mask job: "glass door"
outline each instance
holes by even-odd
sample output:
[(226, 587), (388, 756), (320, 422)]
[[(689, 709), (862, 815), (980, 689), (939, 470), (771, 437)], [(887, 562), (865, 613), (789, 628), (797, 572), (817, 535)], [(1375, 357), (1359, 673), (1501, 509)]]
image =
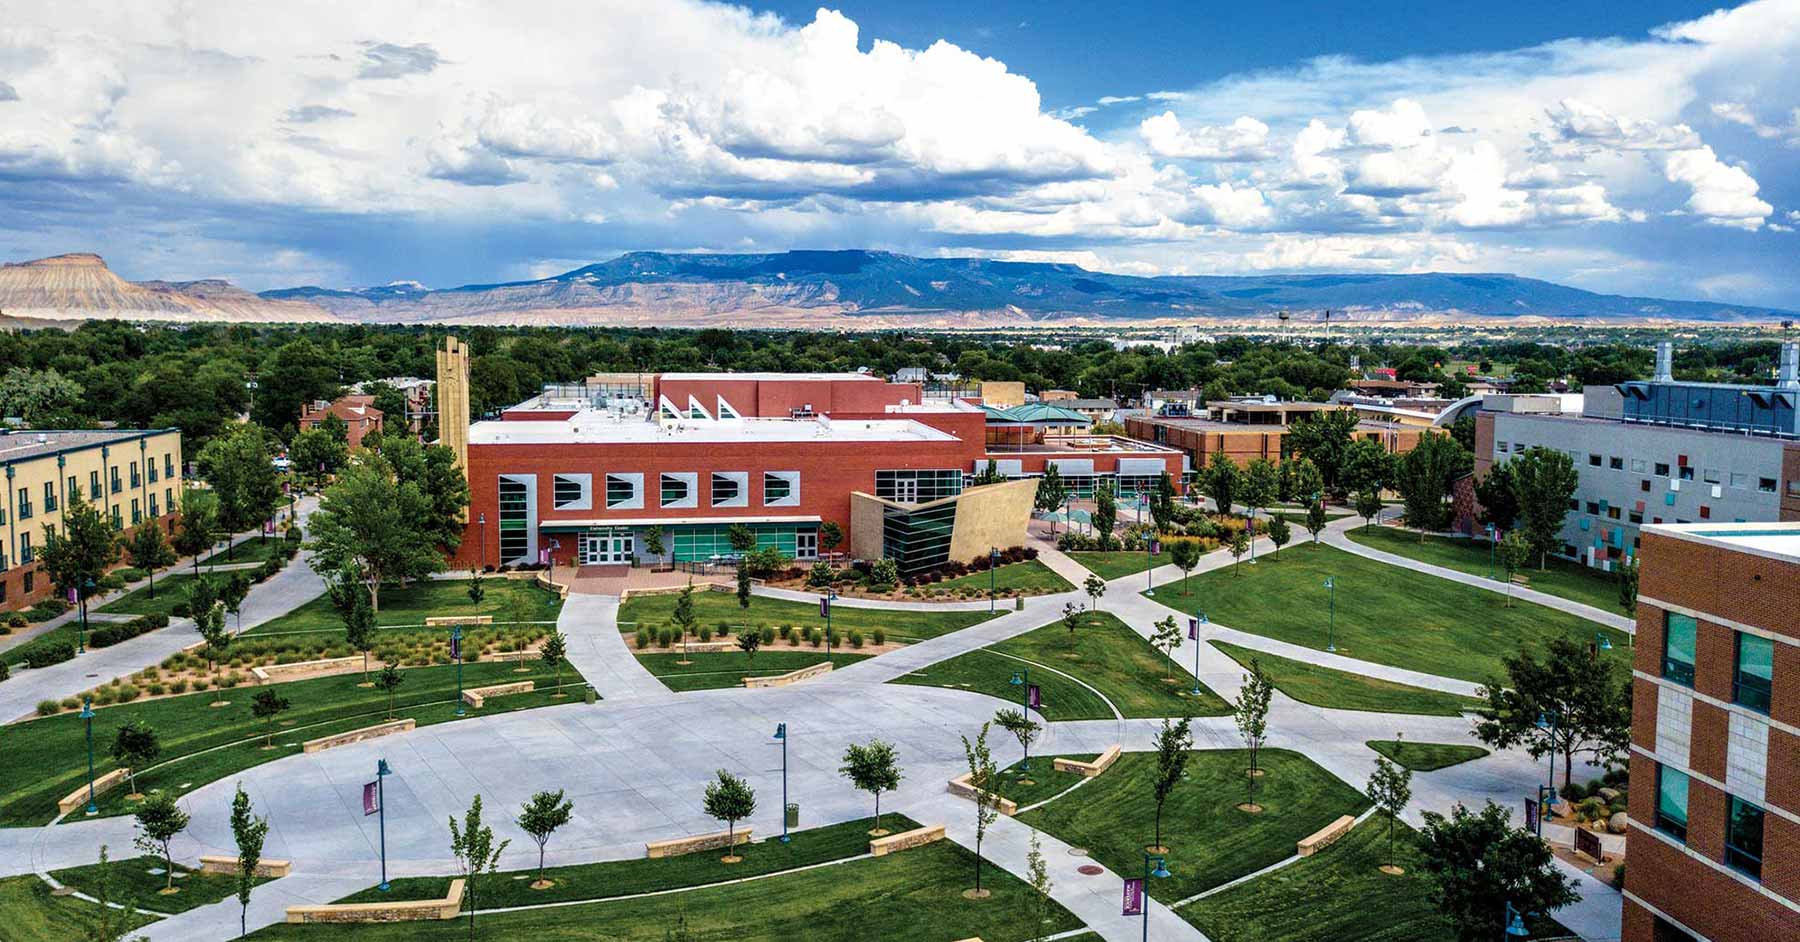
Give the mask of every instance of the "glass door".
[(601, 563), (603, 538), (595, 534), (583, 534), (579, 536), (578, 549), (578, 560), (581, 565), (596, 565)]
[(811, 560), (818, 558), (818, 533), (814, 531), (797, 531), (794, 557), (799, 560)]

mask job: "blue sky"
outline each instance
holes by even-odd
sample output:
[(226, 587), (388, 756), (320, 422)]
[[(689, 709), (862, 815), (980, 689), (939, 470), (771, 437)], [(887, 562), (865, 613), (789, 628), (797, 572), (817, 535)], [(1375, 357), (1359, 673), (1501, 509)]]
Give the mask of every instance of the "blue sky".
[(442, 286), (548, 275), (628, 250), (749, 251), (849, 247), (1067, 261), (1124, 273), (1509, 271), (1608, 292), (1799, 307), (1800, 2), (1764, 0), (1717, 12), (1696, 2), (1147, 4), (914, 2), (724, 6), (689, 0), (519, 0), (503, 5), (203, 3), (24, 0), (0, 29), (0, 260), (96, 250), (128, 278), (226, 277), (253, 289), (309, 284), (355, 286), (411, 279)]

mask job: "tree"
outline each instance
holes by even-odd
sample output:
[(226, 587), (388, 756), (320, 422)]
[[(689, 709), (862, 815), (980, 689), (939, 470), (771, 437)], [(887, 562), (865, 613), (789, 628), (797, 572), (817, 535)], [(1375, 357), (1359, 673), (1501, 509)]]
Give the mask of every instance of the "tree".
[(1311, 536), (1315, 544), (1318, 540), (1320, 535), (1326, 527), (1328, 523), (1322, 498), (1311, 502), (1308, 507), (1305, 527)]
[(218, 540), (217, 499), (210, 493), (189, 488), (184, 491), (178, 525), (173, 542), (174, 548), (183, 555), (192, 557), (197, 576), (201, 557)]
[(1292, 530), (1284, 515), (1276, 514), (1270, 518), (1268, 526), (1268, 534), (1271, 541), (1275, 546), (1277, 556), (1281, 547), (1285, 545), (1291, 540)]
[(843, 531), (840, 525), (833, 521), (826, 521), (819, 527), (820, 537), (820, 546), (827, 553), (833, 552), (837, 546), (841, 544), (844, 537)]
[[(1068, 496), (1068, 489), (1057, 467), (1053, 464), (1048, 464), (1039, 480), (1034, 499), (1034, 508), (1040, 512), (1053, 513), (1060, 510)], [(1055, 533), (1055, 517), (1051, 521), (1052, 537)]]
[(313, 567), (322, 574), (345, 572), (350, 567), (366, 585), (372, 611), (379, 612), (379, 588), (384, 581), (418, 578), (444, 569), (444, 558), (427, 527), (432, 509), (417, 484), (396, 482), (392, 469), (381, 455), (361, 452), (335, 483), (328, 487), (310, 523)]
[(1379, 491), (1375, 490), (1363, 490), (1356, 493), (1354, 510), (1365, 519), (1365, 530), (1379, 516), (1383, 508), (1384, 503)]
[(760, 648), (761, 640), (761, 631), (747, 628), (737, 634), (736, 643), (740, 650), (746, 654), (747, 670), (753, 669), (754, 656)]
[(299, 339), (280, 346), (259, 365), (251, 416), (253, 421), (268, 429), (278, 430), (296, 425), (301, 409), (313, 401), (336, 399), (342, 389), (331, 357), (310, 339)]
[(324, 423), (297, 433), (288, 448), (288, 455), (294, 472), (314, 481), (322, 481), (330, 475), (337, 473), (347, 463), (349, 452), (347, 438), (339, 438)]
[(251, 585), (248, 580), (241, 571), (231, 573), (220, 593), (220, 600), (225, 610), (236, 618), (238, 627), (241, 631), (241, 608)]
[(1301, 457), (1284, 463), (1293, 466), (1293, 500), (1312, 502), (1322, 499), (1324, 495), (1324, 482), (1317, 466), (1308, 459)]
[(741, 523), (731, 525), (728, 529), (728, 543), (737, 554), (746, 554), (757, 547), (757, 538), (755, 532), (748, 526)]
[(1433, 884), (1431, 901), (1455, 926), (1458, 942), (1483, 942), (1498, 937), (1506, 919), (1506, 904), (1528, 915), (1547, 915), (1579, 899), (1572, 881), (1557, 871), (1550, 846), (1528, 831), (1512, 826), (1508, 810), (1488, 801), (1482, 811), (1476, 814), (1459, 804), (1448, 817), (1429, 811), (1423, 813), (1424, 825), (1419, 840), (1421, 867)]
[(1094, 493), (1095, 508), (1090, 518), (1100, 542), (1100, 550), (1105, 551), (1111, 548), (1113, 532), (1117, 519), (1117, 508), (1115, 496), (1110, 485), (1103, 483), (1096, 486)]
[(556, 697), (562, 697), (560, 678), (560, 669), (566, 661), (566, 638), (560, 630), (555, 630), (547, 637), (540, 648), (540, 660), (553, 671), (553, 683), (557, 690)]
[(91, 894), (95, 903), (83, 942), (118, 942), (128, 930), (132, 920), (139, 917), (130, 907), (115, 907), (112, 902), (112, 888), (115, 877), (110, 862), (107, 845), (101, 844)]
[(1266, 458), (1259, 457), (1252, 460), (1244, 469), (1237, 500), (1250, 510), (1253, 518), (1255, 512), (1268, 506), (1276, 498), (1279, 485), (1279, 470), (1273, 462)]
[(1158, 533), (1167, 532), (1173, 523), (1175, 512), (1175, 494), (1173, 481), (1169, 473), (1165, 470), (1158, 477), (1156, 487), (1151, 497), (1150, 508), (1153, 523)]
[(1000, 483), (1007, 479), (998, 470), (997, 463), (994, 459), (990, 459), (985, 467), (973, 477), (972, 487)]
[(1639, 585), (1639, 563), (1635, 557), (1627, 557), (1617, 566), (1618, 594), (1620, 607), (1628, 615), (1634, 614), (1636, 610)]
[(1516, 573), (1528, 563), (1530, 552), (1530, 546), (1518, 530), (1508, 532), (1494, 548), (1505, 576), (1506, 586), (1505, 606), (1510, 607), (1512, 603), (1512, 586)]
[(1554, 751), (1562, 755), (1567, 782), (1576, 754), (1589, 754), (1597, 765), (1615, 763), (1628, 750), (1631, 715), (1631, 678), (1616, 670), (1610, 659), (1599, 658), (1584, 645), (1568, 637), (1554, 637), (1543, 647), (1544, 658), (1539, 660), (1536, 646), (1522, 646), (1517, 654), (1503, 659), (1507, 679), (1491, 681), (1478, 692), (1486, 702), (1479, 710), (1474, 732), (1478, 739), (1498, 750), (1521, 746), (1535, 759)]
[(77, 495), (72, 495), (64, 511), (62, 531), (58, 533), (46, 524), (43, 545), (38, 554), (39, 565), (60, 594), (65, 595), (73, 591), (78, 593), (84, 607), (94, 586), (121, 555), (118, 536), (109, 516)]
[(155, 599), (155, 571), (176, 562), (177, 557), (162, 527), (155, 520), (149, 520), (136, 527), (126, 542), (126, 546), (134, 566), (145, 570), (149, 577), (148, 598)]
[(1402, 496), (1408, 525), (1418, 529), (1422, 543), (1426, 531), (1446, 529), (1449, 508), (1444, 502), (1455, 479), (1468, 470), (1470, 456), (1447, 434), (1422, 434), (1417, 445), (1398, 462), (1395, 478), (1395, 486)]
[(645, 532), (645, 548), (660, 564), (662, 555), (666, 552), (663, 528), (659, 525), (648, 528)]
[(961, 736), (969, 773), (969, 784), (974, 790), (973, 796), (976, 813), (976, 841), (974, 857), (975, 877), (974, 898), (985, 898), (988, 894), (981, 887), (982, 846), (987, 828), (997, 819), (1000, 796), (997, 787), (998, 772), (986, 742), (991, 723), (984, 723), (973, 743), (966, 735)]
[(394, 700), (397, 689), (404, 681), (403, 673), (396, 664), (391, 662), (384, 665), (375, 682), (375, 686), (386, 693), (388, 703), (387, 718), (391, 720), (394, 716)]
[(728, 837), (726, 854), (722, 862), (735, 863), (742, 859), (736, 854), (735, 823), (755, 815), (756, 801), (754, 790), (742, 779), (720, 768), (716, 774), (716, 780), (706, 786), (703, 798), (703, 805), (706, 815), (728, 824)]
[(1236, 463), (1223, 452), (1219, 451), (1213, 453), (1201, 477), (1203, 494), (1213, 499), (1219, 513), (1223, 515), (1230, 515), (1243, 474)]
[(55, 420), (71, 415), (84, 396), (84, 386), (54, 369), (37, 370), (26, 367), (14, 366), (0, 377), (0, 414), (22, 418), (27, 427), (42, 428), (69, 427)]
[(1157, 771), (1153, 786), (1153, 798), (1155, 806), (1155, 827), (1152, 853), (1166, 853), (1160, 838), (1160, 824), (1165, 803), (1183, 776), (1193, 745), (1190, 731), (1191, 717), (1184, 717), (1173, 723), (1165, 717), (1154, 741), (1157, 755)]
[(1061, 621), (1067, 632), (1072, 643), (1080, 623), (1081, 609), (1073, 602), (1066, 603), (1062, 611)]
[(697, 623), (697, 618), (695, 614), (693, 598), (693, 585), (690, 578), (689, 583), (681, 589), (677, 596), (671, 617), (672, 621), (681, 632), (684, 639), (695, 632)]
[(1372, 489), (1377, 491), (1393, 482), (1395, 475), (1396, 459), (1379, 440), (1365, 438), (1353, 441), (1347, 448), (1338, 483), (1344, 493), (1353, 493)]
[(478, 606), (483, 602), (486, 593), (482, 575), (479, 568), (471, 566), (469, 572), (466, 593), (472, 605)]
[(741, 564), (737, 569), (736, 576), (736, 597), (741, 609), (748, 609), (752, 599), (752, 585), (749, 567)]
[(1511, 460), (1519, 506), (1519, 527), (1538, 556), (1540, 568), (1547, 566), (1547, 557), (1560, 543), (1560, 534), (1570, 501), (1579, 483), (1579, 476), (1570, 457), (1562, 452), (1536, 446)]
[(1030, 746), (1036, 742), (1043, 727), (1035, 721), (1023, 710), (1007, 708), (997, 711), (992, 723), (1011, 735), (1020, 742), (1023, 754), (1028, 759)]
[(1378, 755), (1367, 788), (1367, 793), (1373, 803), (1387, 817), (1388, 831), (1389, 868), (1391, 873), (1398, 873), (1399, 869), (1394, 863), (1394, 845), (1400, 817), (1411, 798), (1410, 786), (1412, 771), (1408, 768), (1393, 763)]
[(1317, 412), (1298, 418), (1290, 428), (1286, 437), (1290, 452), (1308, 460), (1320, 471), (1322, 487), (1334, 493), (1342, 493), (1340, 474), (1358, 419), (1354, 410), (1345, 408)]
[(345, 627), (345, 642), (363, 655), (363, 686), (369, 686), (369, 655), (373, 646), (375, 625), (373, 612), (366, 594), (360, 590), (360, 586), (352, 582), (355, 590), (350, 610), (342, 614)]
[(267, 817), (253, 816), (251, 799), (239, 784), (233, 799), (230, 824), (238, 854), (236, 864), (236, 891), (240, 906), (240, 937), (247, 932), (247, 909), (255, 883), (265, 840), (269, 827)]
[(265, 722), (265, 748), (272, 748), (272, 732), (275, 719), (289, 708), (290, 704), (288, 700), (280, 695), (273, 687), (262, 687), (252, 699), (252, 712), (254, 717)]
[(1259, 767), (1260, 750), (1266, 741), (1268, 715), (1274, 687), (1269, 676), (1260, 666), (1259, 660), (1253, 656), (1238, 696), (1233, 705), (1233, 719), (1248, 754), (1249, 764), (1246, 777), (1248, 797), (1246, 810), (1261, 810), (1254, 802), (1257, 780), (1262, 773)]
[(498, 860), (510, 841), (501, 841), (496, 847), (492, 828), (482, 822), (482, 796), (477, 792), (466, 814), (463, 825), (459, 827), (454, 816), (448, 818), (451, 835), (451, 850), (459, 865), (469, 903), (470, 921), (470, 937), (473, 938), (478, 902), (478, 885), (482, 876), (496, 873)]
[(896, 789), (904, 776), (897, 762), (896, 751), (892, 744), (877, 738), (864, 745), (852, 743), (847, 747), (839, 773), (850, 781), (856, 789), (870, 793), (875, 800), (875, 819), (872, 834), (878, 836), (887, 833), (880, 828), (880, 796), (882, 792)]
[(1052, 922), (1057, 907), (1051, 895), (1053, 886), (1037, 832), (1034, 828), (1031, 834), (1027, 859), (1027, 870), (1028, 882), (1034, 892), (1028, 909), (1029, 923), (1029, 938), (1034, 942), (1038, 942), (1045, 937), (1041, 935), (1044, 926)]
[(154, 761), (160, 754), (160, 742), (154, 728), (140, 719), (133, 718), (117, 729), (109, 754), (117, 764), (126, 769), (131, 797), (139, 796), (135, 783), (135, 772)]
[(1233, 558), (1233, 576), (1240, 575), (1237, 564), (1249, 549), (1250, 540), (1245, 531), (1234, 529), (1231, 533), (1227, 546), (1229, 551)]
[(521, 812), (516, 821), (517, 826), (534, 840), (539, 848), (539, 862), (537, 878), (531, 885), (532, 889), (545, 889), (553, 885), (544, 878), (544, 862), (546, 845), (553, 832), (570, 821), (572, 817), (572, 802), (565, 800), (563, 790), (538, 792), (523, 804)]
[(1179, 539), (1169, 544), (1171, 562), (1183, 573), (1182, 592), (1184, 596), (1191, 593), (1190, 579), (1192, 570), (1197, 566), (1201, 555), (1200, 546), (1197, 540)]
[(173, 792), (157, 790), (151, 792), (144, 800), (135, 815), (137, 832), (133, 844), (146, 853), (159, 855), (164, 859), (166, 880), (163, 894), (173, 894), (177, 891), (173, 884), (174, 870), (170, 846), (172, 839), (188, 826), (189, 816), (179, 808)]
[(1181, 647), (1183, 642), (1182, 633), (1178, 627), (1175, 616), (1169, 616), (1155, 622), (1150, 642), (1153, 648), (1162, 652), (1164, 656), (1165, 679), (1169, 677), (1172, 653)]
[(1098, 610), (1098, 601), (1105, 594), (1106, 588), (1105, 581), (1095, 574), (1090, 573), (1084, 581), (1083, 586), (1084, 591), (1091, 599), (1090, 607), (1094, 610)]
[(1517, 477), (1513, 463), (1508, 461), (1501, 461), (1493, 464), (1485, 476), (1475, 482), (1474, 495), (1478, 505), (1476, 520), (1480, 523), (1502, 531), (1511, 530), (1520, 514)]
[(254, 529), (271, 517), (281, 498), (279, 478), (271, 459), (269, 444), (262, 429), (254, 425), (239, 425), (208, 443), (198, 456), (198, 465), (202, 475), (211, 485), (218, 502), (219, 523), (228, 534)]

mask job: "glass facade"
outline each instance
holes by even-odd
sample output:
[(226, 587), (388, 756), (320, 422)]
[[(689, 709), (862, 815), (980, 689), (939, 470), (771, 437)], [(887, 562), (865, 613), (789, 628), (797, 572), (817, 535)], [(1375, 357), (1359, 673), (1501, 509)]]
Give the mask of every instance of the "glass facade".
[[(730, 525), (695, 525), (669, 527), (674, 561), (680, 562), (702, 561), (715, 557), (729, 557), (737, 555), (729, 540)], [(811, 533), (816, 531), (816, 525), (746, 523), (756, 536), (758, 549), (773, 547), (789, 558), (797, 556), (797, 532), (801, 530)]]
[(609, 508), (616, 508), (636, 502), (638, 498), (637, 489), (640, 479), (617, 474), (607, 474), (605, 478), (606, 504)]
[(782, 476), (765, 472), (764, 477), (764, 504), (787, 500), (792, 494), (792, 486), (790, 481)]
[(1746, 874), (1760, 879), (1763, 854), (1763, 827), (1765, 813), (1763, 809), (1732, 795), (1729, 799), (1725, 840), (1725, 863)]
[(1686, 840), (1688, 819), (1688, 777), (1681, 772), (1658, 765), (1656, 784), (1656, 827), (1682, 841)]
[(529, 505), (529, 487), (523, 482), (500, 478), (499, 483), (499, 526), (500, 558), (502, 562), (511, 562), (528, 554), (530, 542), (528, 529)]
[(918, 510), (892, 506), (884, 508), (883, 555), (895, 561), (902, 576), (925, 570), (948, 561), (956, 511), (956, 501)]
[(927, 469), (923, 470), (878, 470), (876, 474), (875, 497), (906, 503), (922, 503), (960, 494), (963, 486), (963, 474), (959, 469)]
[(1694, 681), (1695, 645), (1697, 626), (1695, 618), (1668, 611), (1665, 615), (1665, 634), (1662, 673), (1663, 677), (1691, 687)]
[(1736, 637), (1736, 661), (1734, 677), (1734, 702), (1766, 714), (1771, 705), (1774, 646), (1774, 640), (1739, 632)]

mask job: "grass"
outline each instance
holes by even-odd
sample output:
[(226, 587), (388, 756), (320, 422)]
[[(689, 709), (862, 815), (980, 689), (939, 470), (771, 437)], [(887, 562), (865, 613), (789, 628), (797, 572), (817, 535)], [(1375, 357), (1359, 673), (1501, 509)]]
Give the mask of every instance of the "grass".
[(1253, 655), (1280, 692), (1303, 703), (1333, 709), (1443, 716), (1456, 716), (1480, 704), (1475, 699), (1318, 666), (1214, 640), (1214, 646), (1247, 668)]
[[(831, 623), (840, 636), (857, 629), (868, 635), (880, 627), (892, 638), (928, 639), (968, 627), (991, 617), (987, 611), (928, 611), (861, 608), (840, 604), (833, 608)], [(783, 625), (825, 628), (826, 619), (819, 615), (817, 603), (753, 596), (749, 608), (739, 607), (735, 593), (697, 590), (692, 594), (695, 616), (699, 624), (715, 625), (722, 622), (737, 626), (779, 627)], [(640, 625), (670, 626), (677, 595), (632, 596), (620, 605), (619, 617), (621, 630), (631, 634)]]
[[(136, 858), (110, 860), (104, 869), (110, 878), (109, 897), (113, 902), (167, 914), (181, 913), (236, 895), (236, 875), (202, 873), (177, 864), (175, 882), (179, 892), (167, 896), (160, 893), (166, 884), (166, 878), (159, 872), (165, 864), (161, 857), (141, 856)], [(50, 872), (56, 880), (96, 898), (102, 879), (102, 866), (97, 863)]]
[[(839, 942), (877, 938), (894, 942), (932, 942), (977, 936), (989, 942), (1016, 942), (1081, 927), (1080, 921), (1060, 907), (1052, 907), (1053, 919), (1042, 928), (1022, 926), (1020, 917), (1033, 891), (1023, 882), (991, 865), (983, 868), (983, 884), (993, 895), (979, 902), (962, 898), (961, 890), (972, 884), (973, 854), (951, 843), (942, 841), (905, 852), (747, 882), (666, 895), (482, 916), (478, 923), (489, 938), (529, 938), (536, 942), (605, 939), (621, 942), (663, 942), (678, 925), (696, 939), (730, 939), (745, 942)], [(280, 924), (258, 931), (252, 938), (274, 940), (356, 939), (362, 942), (417, 939), (421, 928), (412, 924), (317, 925), (299, 926)]]
[[(1191, 711), (1196, 715), (1223, 715), (1231, 711), (1223, 699), (1202, 685), (1199, 700), (1187, 695), (1194, 685), (1192, 677), (1171, 669), (1171, 661), (1109, 612), (1087, 612), (1073, 636), (1058, 621), (988, 647), (960, 655), (904, 677), (897, 682), (974, 690), (1017, 704), (1020, 690), (1010, 684), (1012, 672), (1028, 666), (1019, 659), (1051, 668), (1032, 672), (1032, 681), (1040, 686), (1044, 716), (1052, 721), (1112, 718), (1113, 713), (1093, 691), (1051, 671), (1059, 671), (1077, 677), (1112, 702), (1125, 717), (1154, 717), (1178, 715)], [(1178, 678), (1176, 683), (1164, 683), (1164, 676)]]
[[(749, 676), (774, 676), (823, 662), (826, 658), (822, 645), (818, 650), (761, 650), (752, 661), (741, 651), (711, 652), (695, 652), (689, 655), (692, 665), (679, 665), (682, 655), (679, 651), (639, 655), (639, 662), (671, 690), (680, 692), (741, 686), (742, 678)], [(835, 670), (865, 659), (870, 655), (850, 653), (847, 645), (837, 645), (830, 658)]]
[[(34, 874), (0, 879), (0, 942), (85, 942), (91, 938), (100, 922), (101, 910), (96, 904), (70, 897), (53, 897), (49, 886)], [(153, 921), (150, 917), (116, 912), (114, 927), (121, 931), (134, 929)]]
[[(162, 752), (158, 762), (137, 775), (139, 790), (162, 788), (182, 793), (259, 764), (300, 753), (299, 741), (379, 723), (386, 718), (386, 696), (379, 690), (358, 687), (361, 673), (282, 683), (275, 687), (293, 704), (278, 722), (274, 749), (262, 749), (263, 724), (250, 714), (254, 688), (243, 686), (220, 692), (231, 703), (218, 709), (208, 706), (218, 695), (211, 691), (96, 708), (94, 732), (96, 774), (116, 767), (106, 753), (118, 727), (135, 718), (148, 723), (159, 735)], [(0, 826), (37, 826), (54, 819), (57, 801), (83, 784), (86, 775), (83, 721), (71, 712), (6, 726), (8, 760), (0, 764)], [(421, 726), (454, 720), (455, 667), (408, 668), (396, 696), (396, 715), (413, 718)], [(532, 693), (502, 697), (471, 716), (573, 701), (574, 693), (562, 700), (553, 699), (552, 672), (535, 659), (527, 661), (528, 673), (514, 673), (513, 662), (481, 662), (464, 665), (464, 683), (467, 688), (531, 678), (540, 689)], [(99, 798), (100, 815), (128, 814), (135, 810), (122, 785)], [(578, 689), (583, 679), (566, 665), (561, 678)]]
[[(1063, 756), (1047, 755), (1033, 755), (1030, 760), (1031, 768), (1027, 771), (1022, 771), (1017, 761), (999, 772), (998, 794), (1012, 801), (1021, 809), (1058, 796), (1084, 781), (1086, 777), (1079, 773), (1057, 771), (1054, 766), (1055, 758), (1065, 758), (1080, 761), (1093, 761), (1097, 754), (1067, 755)], [(1016, 740), (1001, 744), (1002, 752), (1017, 745)]]
[(1416, 772), (1429, 772), (1482, 758), (1490, 754), (1487, 749), (1471, 745), (1416, 742), (1409, 742), (1401, 740), (1368, 740), (1365, 744), (1374, 751), (1406, 768)]
[[(467, 595), (468, 583), (463, 579), (417, 581), (408, 586), (386, 585), (380, 593), (380, 610), (376, 614), (377, 628), (422, 627), (426, 617), (490, 615), (495, 622), (555, 622), (561, 609), (560, 599), (528, 580), (491, 577), (481, 580), (485, 593), (482, 603), (472, 603)], [(246, 635), (320, 631), (342, 634), (343, 621), (327, 595), (322, 595), (281, 616), (247, 631)]]
[(203, 568), (220, 565), (229, 565), (253, 562), (259, 563), (283, 554), (287, 541), (281, 535), (265, 539), (252, 537), (231, 547), (229, 553), (222, 548), (201, 560), (199, 566)]
[[(1370, 804), (1361, 794), (1297, 752), (1263, 749), (1258, 763), (1267, 773), (1258, 779), (1256, 800), (1264, 809), (1252, 815), (1235, 807), (1246, 800), (1247, 754), (1239, 749), (1192, 752), (1184, 780), (1178, 784), (1164, 806), (1162, 843), (1168, 848), (1167, 861), (1172, 877), (1150, 881), (1150, 895), (1166, 902), (1182, 899), (1294, 855), (1298, 841), (1344, 814), (1358, 814)], [(1114, 766), (1087, 786), (1044, 807), (1019, 816), (1020, 821), (1087, 850), (1093, 858), (1120, 874), (1141, 873), (1144, 849), (1153, 843), (1155, 754), (1127, 752)]]
[[(1073, 591), (1075, 587), (1041, 561), (1033, 559), (1004, 565), (992, 570), (993, 588), (997, 595), (1041, 595)], [(959, 590), (972, 590), (986, 595), (990, 587), (990, 572), (979, 572), (957, 577), (921, 587), (928, 591), (953, 592)]]
[[(1453, 538), (1430, 535), (1421, 544), (1417, 533), (1385, 526), (1367, 528), (1357, 527), (1345, 532), (1348, 538), (1359, 544), (1429, 564), (1485, 577), (1492, 571), (1502, 578), (1504, 573), (1490, 567), (1489, 543), (1485, 540)], [(1616, 576), (1578, 563), (1552, 557), (1547, 560), (1547, 569), (1540, 570), (1534, 565), (1517, 573), (1529, 588), (1593, 606), (1611, 613), (1621, 613)]]
[[(1278, 561), (1228, 567), (1192, 577), (1193, 590), (1207, 600), (1210, 619), (1225, 626), (1320, 650), (1326, 646), (1329, 597), (1322, 584), (1327, 577), (1335, 578), (1335, 641), (1339, 655), (1483, 684), (1504, 675), (1502, 660), (1523, 646), (1541, 650), (1550, 637), (1564, 636), (1588, 644), (1597, 632), (1606, 635), (1616, 647), (1606, 657), (1625, 659), (1627, 636), (1579, 617), (1523, 601), (1506, 608), (1499, 594), (1374, 561), (1322, 544), (1307, 543), (1285, 549)], [(1160, 591), (1155, 600), (1168, 604), (1181, 596)]]
[(1153, 565), (1161, 565), (1168, 562), (1168, 557), (1153, 557), (1141, 552), (1111, 551), (1074, 551), (1066, 554), (1083, 566), (1107, 581), (1142, 572)]
[[(154, 585), (154, 599), (150, 594), (151, 586), (145, 586), (107, 602), (91, 610), (105, 613), (134, 615), (169, 614), (176, 605), (187, 602), (192, 584), (196, 577), (191, 571), (178, 573), (169, 570), (166, 574), (159, 574)], [(223, 574), (214, 578), (215, 585), (219, 585)]]

